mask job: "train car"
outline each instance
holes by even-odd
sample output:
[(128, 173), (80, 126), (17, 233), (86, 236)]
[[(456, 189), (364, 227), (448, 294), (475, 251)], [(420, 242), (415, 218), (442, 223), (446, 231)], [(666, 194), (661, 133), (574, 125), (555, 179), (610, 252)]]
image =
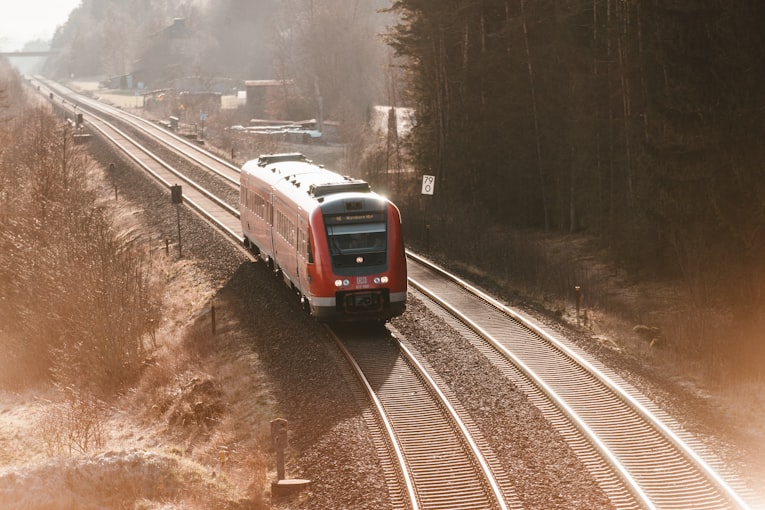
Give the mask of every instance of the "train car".
[(240, 215), (245, 245), (264, 260), (296, 291), (305, 307), (318, 319), (325, 322), (372, 320), (386, 320), (404, 313), (406, 303), (407, 287), (406, 264), (399, 209), (387, 199), (371, 191), (367, 182), (339, 175), (315, 164), (299, 153), (261, 155), (258, 159), (249, 161), (241, 168)]

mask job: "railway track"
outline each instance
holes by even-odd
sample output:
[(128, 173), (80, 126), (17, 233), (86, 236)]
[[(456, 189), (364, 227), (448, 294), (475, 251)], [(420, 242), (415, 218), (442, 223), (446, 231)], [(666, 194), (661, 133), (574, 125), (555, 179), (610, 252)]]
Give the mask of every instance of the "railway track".
[[(593, 360), (461, 280), (409, 252), (410, 286), (435, 309), (450, 316), (452, 324), (510, 380), (523, 390), (569, 442), (617, 508), (657, 508), (676, 509), (749, 508), (745, 502), (717, 472), (696, 443), (655, 406)], [(387, 431), (385, 442), (397, 464), (388, 470), (398, 475), (390, 483), (402, 489), (394, 500), (404, 508), (521, 508), (508, 481), (492, 457), (491, 448), (485, 443), (445, 387), (407, 347), (405, 338), (399, 345), (388, 336), (370, 341), (362, 336), (343, 334), (342, 348), (363, 379), (378, 410), (382, 430)], [(155, 154), (153, 149), (104, 116), (126, 116), (121, 110), (105, 108), (71, 95), (67, 90), (51, 84), (50, 91), (66, 97), (65, 101), (89, 109), (88, 125), (167, 187), (181, 183), (185, 202), (235, 242), (242, 242), (237, 210), (230, 197), (222, 199), (187, 175), (190, 167), (198, 167), (235, 189), (235, 169), (219, 158), (198, 155), (206, 152), (150, 123), (128, 117), (121, 121), (153, 138), (162, 132), (162, 145), (182, 155), (187, 164), (173, 166)]]
[(467, 414), (458, 410), (454, 398), (447, 395), (426, 366), (401, 340), (393, 337), (387, 331), (371, 332), (345, 327), (334, 327), (332, 331), (340, 349), (353, 367), (375, 406), (384, 428), (389, 431), (388, 446), (399, 464), (397, 482), (389, 485), (407, 488), (407, 498), (399, 496), (391, 498), (404, 508), (421, 509), (500, 509), (523, 508), (513, 493), (512, 486), (475, 426), (463, 417)]
[[(179, 137), (162, 132), (161, 145), (167, 150), (181, 153), (190, 163), (181, 165), (171, 163), (159, 155), (155, 147), (146, 142), (147, 138), (153, 140), (155, 135), (163, 130), (148, 122), (137, 122), (132, 116), (114, 108), (104, 106), (57, 84), (38, 78), (43, 93), (49, 93), (54, 101), (62, 100), (59, 106), (73, 113), (88, 107), (87, 126), (109, 141), (119, 151), (168, 189), (175, 185), (181, 185), (183, 201), (235, 241), (242, 242), (241, 229), (236, 201), (237, 192), (221, 199), (220, 190), (212, 191), (192, 177), (189, 166), (196, 166), (194, 174), (197, 178), (202, 174), (209, 173), (222, 177), (229, 188), (239, 181), (232, 178), (235, 173), (232, 166)], [(142, 133), (141, 137), (131, 134), (117, 124), (126, 118), (126, 123)]]
[(560, 431), (588, 466), (617, 508), (703, 509), (744, 508), (749, 507), (698, 452), (702, 447), (689, 436), (668, 426), (669, 416), (658, 417), (661, 413), (648, 400), (625, 389), (626, 384), (592, 360), (476, 288), (410, 252), (409, 276), (411, 285), (461, 324), (474, 346), (488, 357), (511, 380), (526, 393)]
[(46, 80), (40, 77), (35, 77), (37, 81), (50, 92), (57, 96), (62, 97), (72, 107), (72, 112), (84, 113), (86, 121), (93, 125), (100, 125), (104, 116), (110, 118), (124, 130), (129, 129), (141, 134), (142, 138), (152, 140), (154, 144), (159, 144), (170, 149), (176, 154), (186, 159), (190, 165), (200, 168), (218, 178), (233, 189), (238, 191), (240, 168), (201, 147), (197, 141), (193, 141), (178, 135), (153, 122), (146, 119), (80, 94), (76, 94), (71, 90), (57, 83)]

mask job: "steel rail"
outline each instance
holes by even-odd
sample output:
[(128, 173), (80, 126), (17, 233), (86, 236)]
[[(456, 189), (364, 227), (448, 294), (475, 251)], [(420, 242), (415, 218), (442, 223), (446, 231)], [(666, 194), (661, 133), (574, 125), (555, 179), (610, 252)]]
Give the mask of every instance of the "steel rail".
[(390, 420), (382, 404), (358, 363), (339, 337), (329, 326), (325, 325), (324, 328), (333, 339), (336, 346), (341, 352), (352, 369), (375, 409), (377, 418), (381, 422), (386, 434), (387, 443), (392, 450), (397, 463), (397, 472), (403, 479), (403, 484), (405, 488), (411, 510), (419, 510), (420, 505), (409, 468)]
[(410, 282), (417, 289), (457, 318), (486, 341), (512, 361), (554, 404), (559, 409), (572, 421), (577, 429), (594, 445), (596, 449), (623, 481), (633, 495), (645, 509), (655, 509), (655, 507), (636, 481), (618, 459), (575, 411), (539, 376), (518, 357), (499, 343), (493, 336), (471, 319), (412, 278), (410, 278)]
[[(35, 79), (49, 89), (79, 107), (86, 106), (91, 109), (88, 115), (99, 115), (93, 111), (113, 117), (152, 137), (153, 140), (160, 142), (174, 151), (222, 178), (228, 183), (238, 188), (239, 184), (238, 175), (241, 171), (238, 167), (182, 137), (134, 114), (90, 98), (58, 83), (50, 81), (36, 75)], [(197, 154), (214, 161), (237, 176), (233, 177), (202, 160)]]
[[(481, 510), (493, 509), (508, 510), (506, 498), (478, 441), (469, 427), (441, 388), (412, 350), (406, 347), (401, 339), (384, 330), (384, 337), (362, 338), (356, 333), (336, 334), (362, 371), (364, 377), (373, 388), (389, 420), (407, 466), (421, 508), (459, 508)], [(507, 481), (505, 485), (508, 499), (513, 500), (513, 491)], [(515, 500), (513, 508), (520, 508)]]
[[(453, 274), (410, 251), (406, 251), (409, 258), (448, 279), (468, 292), (510, 318), (550, 344), (554, 348), (593, 376), (636, 412), (671, 444), (697, 467), (700, 472), (711, 482), (729, 503), (740, 508), (749, 508), (746, 503), (717, 472), (674, 432), (648, 409), (598, 368), (570, 348), (529, 320), (479, 289)], [(639, 485), (629, 473), (621, 470), (622, 462), (618, 461), (614, 466), (644, 507), (652, 508), (653, 504)], [(485, 336), (486, 332), (471, 320), (457, 311), (450, 305), (426, 289), (420, 289), (423, 293), (445, 305), (445, 309), (457, 312), (457, 317), (481, 336)], [(504, 353), (508, 353), (513, 361), (517, 360), (516, 356), (493, 339), (494, 347)], [(422, 286), (415, 280), (410, 278), (410, 282), (419, 290)], [(606, 459), (618, 458), (609, 450)], [(600, 452), (603, 446), (599, 439), (595, 444)], [(578, 413), (574, 419), (579, 424)], [(591, 431), (586, 434), (590, 438)]]
[[(387, 437), (386, 443), (392, 451), (392, 457), (396, 459), (394, 471), (401, 477), (401, 485), (404, 489), (407, 509), (420, 510), (422, 507), (399, 442), (382, 404), (364, 376), (362, 370), (342, 343), (336, 339), (338, 347), (348, 362), (376, 409), (376, 417)], [(91, 114), (89, 125), (101, 136), (107, 140), (166, 188), (171, 187), (171, 182), (135, 153), (139, 151), (167, 171), (195, 187), (199, 186), (193, 180), (187, 179), (178, 171), (114, 125), (102, 118), (97, 114)], [(184, 199), (191, 204), (201, 217), (241, 241), (241, 237), (232, 232), (212, 214), (208, 212), (204, 206), (190, 199), (184, 193)], [(224, 209), (230, 214), (239, 217), (238, 211), (226, 206)], [(325, 329), (331, 332), (330, 328)], [(332, 337), (337, 338), (333, 333)]]
[[(468, 283), (437, 266), (432, 265), (414, 253), (407, 251), (407, 255), (412, 259), (426, 264), (433, 270), (449, 278), (464, 289), (496, 309), (510, 317), (538, 336), (543, 338), (557, 349), (598, 378), (601, 382), (635, 409), (649, 422), (655, 424), (655, 428), (688, 457), (693, 460), (726, 497), (730, 502), (742, 508), (748, 508), (746, 504), (714, 470), (673, 431), (637, 400), (615, 383), (600, 370), (571, 349), (527, 319)], [(650, 500), (644, 500), (645, 495), (639, 487), (630, 489), (645, 508), (655, 508)], [(157, 174), (136, 157), (130, 157), (166, 186), (170, 186), (169, 182)], [(135, 146), (143, 148), (143, 146), (106, 121), (100, 120)], [(242, 239), (210, 215), (205, 215), (232, 237)], [(95, 128), (122, 149), (127, 150), (113, 137), (108, 135), (99, 127)], [(239, 214), (222, 202), (216, 204), (227, 209), (229, 214)], [(204, 214), (203, 206), (189, 201), (197, 210)], [(184, 178), (173, 168), (173, 173), (194, 186), (193, 181)], [(170, 169), (171, 167), (159, 158), (151, 158)], [(598, 438), (594, 443), (600, 452), (602, 444)], [(631, 476), (627, 472), (625, 478), (629, 486)], [(421, 288), (416, 280), (410, 279), (415, 287)], [(464, 323), (468, 324), (472, 322), (469, 318), (465, 317)], [(485, 331), (478, 327), (475, 331)], [(621, 465), (618, 460), (614, 466)], [(610, 452), (605, 454), (608, 459)]]
[(464, 440), (468, 445), (492, 491), (498, 503), (501, 510), (507, 510), (507, 506), (502, 492), (487, 461), (467, 427), (457, 411), (426, 369), (408, 347), (400, 341), (398, 343), (399, 347), (408, 360), (416, 369), (420, 377), (424, 379), (431, 391), (437, 395), (440, 405), (444, 407), (459, 430)]
[[(139, 158), (137, 152), (144, 155), (181, 181), (187, 184), (204, 198), (230, 215), (236, 218), (240, 217), (239, 211), (165, 161), (145, 146), (107, 120), (95, 114), (90, 114), (88, 124), (129, 158), (166, 188), (170, 188), (174, 185), (156, 170)], [(207, 212), (207, 207), (193, 198), (187, 189), (183, 194), (184, 202), (188, 203), (205, 220), (211, 222), (233, 239), (241, 243), (244, 237), (228, 226), (214, 215)], [(127, 144), (131, 145), (135, 150), (130, 149)]]

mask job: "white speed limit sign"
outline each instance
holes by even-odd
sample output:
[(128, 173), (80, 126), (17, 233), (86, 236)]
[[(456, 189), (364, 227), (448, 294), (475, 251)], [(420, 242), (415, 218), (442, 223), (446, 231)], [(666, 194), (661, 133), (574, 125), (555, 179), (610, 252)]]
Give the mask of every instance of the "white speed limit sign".
[(422, 194), (430, 195), (434, 195), (435, 180), (435, 176), (431, 175), (423, 175), (422, 184)]

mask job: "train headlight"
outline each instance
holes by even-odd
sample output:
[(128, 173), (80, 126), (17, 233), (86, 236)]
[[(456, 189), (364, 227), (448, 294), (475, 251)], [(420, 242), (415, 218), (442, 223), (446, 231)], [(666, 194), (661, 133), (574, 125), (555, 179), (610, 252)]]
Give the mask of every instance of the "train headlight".
[(358, 256), (356, 259), (356, 263), (358, 264), (362, 264), (364, 262), (364, 258), (362, 256)]
[(373, 281), (374, 281), (374, 283), (378, 285), (381, 284), (387, 284), (389, 280), (387, 276), (384, 276), (380, 277), (375, 277)]
[(389, 278), (386, 276), (382, 276), (380, 279), (382, 284), (387, 284), (389, 282)]
[(334, 283), (336, 287), (342, 287), (343, 283), (343, 281), (339, 279), (336, 279)]

